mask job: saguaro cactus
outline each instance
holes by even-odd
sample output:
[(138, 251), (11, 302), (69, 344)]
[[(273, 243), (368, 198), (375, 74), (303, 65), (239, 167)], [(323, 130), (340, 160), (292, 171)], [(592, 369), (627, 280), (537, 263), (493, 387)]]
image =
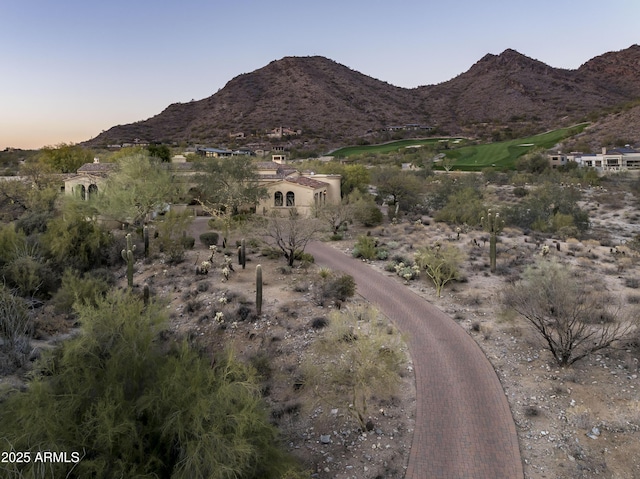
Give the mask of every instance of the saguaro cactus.
[(244, 237), (241, 241), (240, 252), (240, 257), (241, 259), (240, 264), (242, 267), (242, 269), (245, 269), (246, 263), (246, 243)]
[(262, 276), (262, 269), (261, 265), (257, 265), (256, 268), (256, 311), (258, 316), (262, 315), (261, 314), (262, 306), (262, 289), (263, 285)]
[(149, 233), (148, 226), (145, 225), (143, 228), (144, 251), (144, 257), (147, 258), (149, 257)]
[(486, 216), (481, 218), (481, 223), (484, 230), (488, 232), (490, 237), (490, 269), (493, 274), (496, 269), (496, 250), (497, 236), (502, 230), (504, 226), (504, 220), (499, 216), (499, 212), (494, 213), (489, 209)]
[(133, 287), (133, 269), (134, 261), (133, 252), (136, 248), (136, 245), (133, 245), (131, 235), (130, 233), (126, 235), (126, 248), (121, 251), (122, 258), (127, 262), (127, 279), (129, 288)]
[(149, 306), (150, 290), (148, 284), (145, 284), (143, 288), (143, 302), (145, 306)]

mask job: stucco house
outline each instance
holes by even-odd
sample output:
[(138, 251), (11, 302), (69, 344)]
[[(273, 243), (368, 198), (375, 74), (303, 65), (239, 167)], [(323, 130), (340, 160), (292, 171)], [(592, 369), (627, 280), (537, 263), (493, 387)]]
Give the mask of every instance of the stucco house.
[(311, 215), (315, 206), (331, 203), (339, 203), (341, 199), (341, 175), (306, 173), (302, 173), (286, 163), (285, 158), (281, 155), (277, 155), (272, 162), (261, 162), (257, 164), (260, 185), (266, 187), (268, 194), (267, 198), (261, 200), (257, 206), (257, 212), (265, 215), (273, 211), (284, 214), (294, 207), (300, 214)]
[(87, 199), (92, 195), (97, 194), (110, 171), (114, 169), (116, 165), (112, 163), (100, 163), (99, 159), (95, 158), (93, 163), (86, 163), (78, 169), (75, 175), (68, 176), (64, 182), (64, 190), (66, 194), (77, 195), (83, 199)]
[[(314, 206), (330, 203), (339, 203), (341, 199), (341, 176), (309, 173), (302, 173), (286, 163), (285, 155), (274, 155), (274, 161), (257, 163), (258, 183), (267, 189), (268, 197), (256, 205), (256, 212), (265, 215), (273, 211), (285, 212), (295, 207), (300, 213), (308, 215), (312, 213)], [(112, 163), (102, 163), (96, 158), (93, 163), (87, 163), (77, 170), (76, 174), (68, 177), (65, 181), (65, 194), (75, 194), (84, 199), (89, 199), (90, 195), (99, 193), (108, 175), (117, 166)], [(175, 175), (187, 178), (197, 173), (193, 163), (185, 162), (182, 158), (178, 158), (168, 166), (173, 170)], [(227, 161), (235, 161), (231, 156)]]

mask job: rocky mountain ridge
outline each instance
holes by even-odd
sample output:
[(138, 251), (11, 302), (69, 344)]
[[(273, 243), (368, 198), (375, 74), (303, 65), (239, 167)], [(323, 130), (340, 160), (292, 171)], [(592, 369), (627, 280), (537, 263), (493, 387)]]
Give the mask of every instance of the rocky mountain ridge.
[[(322, 149), (350, 143), (379, 141), (395, 136), (425, 135), (426, 127), (433, 133), (495, 139), (496, 132), (507, 130), (513, 135), (529, 134), (574, 123), (640, 99), (640, 45), (634, 45), (624, 50), (606, 53), (590, 60), (575, 70), (554, 68), (509, 48), (499, 55), (487, 54), (465, 72), (446, 82), (409, 89), (398, 87), (370, 77), (324, 57), (285, 57), (255, 71), (235, 77), (213, 96), (197, 101), (173, 104), (154, 117), (128, 125), (115, 126), (85, 143), (93, 147), (134, 141), (234, 146), (281, 143), (302, 147)], [(282, 137), (270, 133), (279, 126), (302, 132)]]

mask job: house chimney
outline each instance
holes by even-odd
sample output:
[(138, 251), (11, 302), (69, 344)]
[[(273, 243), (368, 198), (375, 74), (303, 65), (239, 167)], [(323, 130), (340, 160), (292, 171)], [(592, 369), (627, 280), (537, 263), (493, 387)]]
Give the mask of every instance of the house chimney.
[(100, 161), (98, 157), (94, 157), (93, 163), (95, 164), (99, 164), (100, 162)]
[(607, 151), (606, 147), (602, 147), (602, 155), (606, 155)]

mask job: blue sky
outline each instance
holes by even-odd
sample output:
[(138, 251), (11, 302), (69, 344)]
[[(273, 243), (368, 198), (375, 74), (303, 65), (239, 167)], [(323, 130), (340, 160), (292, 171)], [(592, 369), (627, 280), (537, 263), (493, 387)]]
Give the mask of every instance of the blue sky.
[(62, 142), (82, 142), (117, 124), (125, 124), (149, 118), (173, 103), (202, 99), (213, 94), (235, 76), (252, 71), (285, 56), (322, 55), (372, 77), (400, 86), (409, 88), (446, 81), (469, 69), (481, 56), (511, 48), (554, 67), (573, 69), (595, 56), (640, 43), (640, 0), (527, 0), (394, 0), (326, 0), (320, 1), (194, 0), (166, 1), (136, 0), (0, 0), (0, 147), (36, 148)]

